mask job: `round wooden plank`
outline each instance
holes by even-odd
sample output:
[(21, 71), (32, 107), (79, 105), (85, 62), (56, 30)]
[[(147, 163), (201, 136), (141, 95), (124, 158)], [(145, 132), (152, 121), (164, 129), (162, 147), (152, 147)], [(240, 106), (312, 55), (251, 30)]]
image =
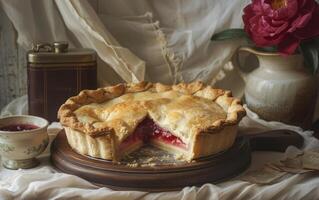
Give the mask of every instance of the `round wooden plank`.
[(248, 139), (243, 137), (239, 137), (230, 149), (222, 153), (212, 156), (199, 159), (194, 162), (168, 166), (138, 167), (131, 167), (124, 164), (119, 164), (109, 161), (101, 159), (97, 159), (81, 155), (72, 150), (67, 141), (64, 131), (58, 134), (51, 147), (51, 162), (57, 169), (63, 172), (76, 175), (85, 179), (97, 185), (109, 187), (114, 189), (123, 190), (159, 191), (176, 190), (188, 186), (199, 186), (206, 183), (216, 183), (235, 176), (239, 174), (249, 166), (251, 158), (251, 153)]

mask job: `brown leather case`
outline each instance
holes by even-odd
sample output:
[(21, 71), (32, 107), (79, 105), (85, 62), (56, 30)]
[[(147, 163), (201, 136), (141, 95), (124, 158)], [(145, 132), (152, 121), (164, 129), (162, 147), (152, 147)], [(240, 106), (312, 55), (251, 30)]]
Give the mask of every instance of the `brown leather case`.
[(71, 49), (68, 51), (57, 52), (53, 49), (54, 45), (50, 51), (41, 52), (41, 46), (37, 48), (39, 49), (28, 52), (28, 64), (27, 68), (28, 76), (28, 102), (29, 114), (43, 117), (50, 121), (57, 121), (57, 112), (59, 108), (68, 98), (77, 94), (84, 89), (96, 89), (97, 85), (97, 77), (96, 56), (94, 50), (84, 49)]

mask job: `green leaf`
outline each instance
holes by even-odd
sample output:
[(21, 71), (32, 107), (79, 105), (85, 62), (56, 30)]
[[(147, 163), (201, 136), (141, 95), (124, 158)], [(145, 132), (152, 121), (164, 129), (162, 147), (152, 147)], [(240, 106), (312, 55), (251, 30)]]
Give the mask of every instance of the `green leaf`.
[(213, 35), (211, 38), (212, 41), (218, 41), (231, 39), (240, 38), (244, 38), (248, 40), (250, 40), (249, 37), (246, 32), (242, 29), (228, 29)]
[(256, 49), (261, 51), (268, 52), (278, 52), (278, 48), (275, 46), (269, 46), (265, 47), (256, 47)]
[(314, 39), (309, 41), (303, 42), (300, 45), (300, 51), (302, 54), (304, 58), (304, 62), (306, 67), (310, 69), (313, 74), (315, 74), (318, 70), (319, 66), (319, 39)]

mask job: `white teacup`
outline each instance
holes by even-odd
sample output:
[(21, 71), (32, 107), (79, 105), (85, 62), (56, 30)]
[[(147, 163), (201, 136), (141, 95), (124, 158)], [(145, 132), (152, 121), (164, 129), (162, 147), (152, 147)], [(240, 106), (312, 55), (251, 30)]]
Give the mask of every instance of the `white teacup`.
[[(48, 132), (47, 134), (48, 121), (42, 118), (34, 116), (28, 115), (20, 115), (18, 116), (12, 116), (0, 118), (0, 154), (2, 157), (2, 162), (4, 167), (11, 169), (17, 169), (21, 168), (25, 169), (34, 167), (40, 163), (35, 157), (43, 152), (46, 148), (49, 142)], [(14, 130), (16, 129), (23, 128), (27, 129), (33, 126), (37, 126), (30, 130)], [(17, 125), (21, 125), (18, 128)]]

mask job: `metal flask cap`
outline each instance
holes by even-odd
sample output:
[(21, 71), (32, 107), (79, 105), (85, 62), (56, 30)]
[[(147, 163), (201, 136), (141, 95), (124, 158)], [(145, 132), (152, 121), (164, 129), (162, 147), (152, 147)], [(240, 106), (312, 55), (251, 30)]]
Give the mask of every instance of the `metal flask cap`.
[(29, 51), (27, 55), (27, 59), (29, 63), (81, 63), (96, 62), (96, 54), (94, 50), (85, 48), (68, 48), (69, 44), (65, 41), (58, 41), (60, 42), (46, 43), (37, 43), (33, 45), (32, 50)]
[(63, 41), (59, 42), (54, 42), (53, 44), (53, 48), (55, 53), (60, 53), (67, 52), (68, 50), (68, 43), (66, 41)]

